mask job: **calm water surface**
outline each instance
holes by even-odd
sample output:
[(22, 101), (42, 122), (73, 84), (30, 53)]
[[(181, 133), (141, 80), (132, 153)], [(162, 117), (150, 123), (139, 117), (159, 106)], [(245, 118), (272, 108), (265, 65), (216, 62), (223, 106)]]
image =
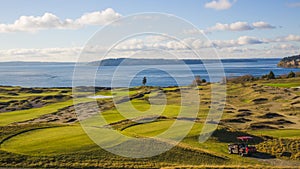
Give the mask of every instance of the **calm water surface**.
[[(130, 86), (141, 86), (142, 78), (146, 75), (147, 79), (147, 85), (156, 86), (190, 85), (195, 75), (199, 75), (209, 81), (216, 81), (224, 75), (217, 73), (220, 67), (216, 67), (216, 63), (212, 62), (205, 65), (212, 70), (211, 76), (215, 78), (210, 79), (204, 65), (200, 64), (194, 64), (188, 65), (192, 73), (187, 73), (183, 65), (160, 65), (159, 67), (153, 68), (153, 66), (122, 66), (116, 74), (117, 66), (103, 66), (99, 68), (96, 74), (90, 73), (96, 68), (93, 66), (89, 66), (85, 65), (81, 67), (84, 71), (80, 72), (76, 84), (85, 85), (90, 85), (90, 83), (86, 83), (92, 78), (96, 77), (95, 82), (97, 86), (111, 87), (112, 77), (114, 78), (113, 87), (123, 87)], [(36, 63), (8, 62), (6, 63), (0, 63), (0, 85), (5, 85), (31, 87), (72, 87), (73, 74), (75, 65), (74, 63)], [(291, 71), (300, 71), (300, 69), (293, 69), (279, 68), (276, 66), (280, 59), (240, 59), (236, 60), (224, 60), (223, 65), (226, 76), (238, 76), (248, 74), (255, 76), (260, 76), (267, 73), (271, 70), (277, 75), (282, 74), (286, 74)], [(165, 71), (157, 69), (162, 67)]]

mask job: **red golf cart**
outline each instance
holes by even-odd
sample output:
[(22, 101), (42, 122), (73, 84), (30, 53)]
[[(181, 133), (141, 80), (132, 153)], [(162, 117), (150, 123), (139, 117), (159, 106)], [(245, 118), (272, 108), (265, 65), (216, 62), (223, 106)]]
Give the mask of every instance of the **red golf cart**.
[(242, 156), (246, 156), (244, 155), (250, 156), (254, 153), (256, 152), (256, 147), (248, 144), (249, 141), (253, 139), (253, 137), (247, 136), (240, 136), (242, 137), (237, 137), (237, 138), (239, 141), (239, 143), (228, 144), (228, 152), (231, 154), (238, 154)]

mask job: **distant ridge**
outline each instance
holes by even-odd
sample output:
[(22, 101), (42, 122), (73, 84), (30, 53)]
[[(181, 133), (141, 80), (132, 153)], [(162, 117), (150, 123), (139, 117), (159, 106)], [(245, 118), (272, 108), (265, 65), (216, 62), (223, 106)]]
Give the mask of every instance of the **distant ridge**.
[[(127, 61), (123, 65), (159, 65), (176, 65), (184, 63), (187, 64), (202, 64), (203, 62), (208, 63), (215, 63), (219, 61), (219, 59), (201, 59), (203, 60), (197, 59), (147, 59), (119, 58), (115, 58), (113, 59), (105, 59), (100, 61), (84, 62), (54, 62), (32, 61), (14, 61), (0, 62), (0, 66), (24, 66), (24, 64), (29, 65), (41, 65), (39, 66), (46, 65), (73, 65), (80, 64), (94, 66), (106, 66), (117, 66), (125, 60)], [(220, 59), (222, 63), (226, 63), (249, 62), (260, 62), (270, 60), (276, 60), (280, 61), (280, 58), (228, 58), (224, 59)]]
[[(103, 66), (117, 66), (122, 65), (126, 66), (135, 65), (176, 65), (186, 63), (182, 60), (164, 59), (134, 59), (128, 58), (130, 59), (122, 58), (118, 58), (116, 59), (107, 59), (100, 61), (90, 62), (89, 65), (93, 65), (98, 66), (98, 65)], [(189, 60), (188, 62), (197, 64), (201, 64), (202, 63), (201, 60)]]
[[(89, 62), (88, 65), (97, 66), (118, 66), (121, 64), (125, 66), (146, 65), (169, 65), (188, 64), (203, 64), (203, 62), (207, 63), (211, 62), (213, 62), (211, 63), (219, 61), (216, 59), (207, 59), (203, 60), (197, 59), (184, 59), (180, 60), (172, 59), (141, 59), (123, 58), (119, 58), (115, 59), (106, 59), (99, 61)], [(258, 58), (250, 58), (248, 59), (221, 59), (222, 63), (237, 62), (245, 62), (243, 61), (252, 62), (257, 62)], [(275, 58), (266, 58), (265, 60), (273, 59)], [(265, 59), (259, 59), (259, 60), (263, 60)]]

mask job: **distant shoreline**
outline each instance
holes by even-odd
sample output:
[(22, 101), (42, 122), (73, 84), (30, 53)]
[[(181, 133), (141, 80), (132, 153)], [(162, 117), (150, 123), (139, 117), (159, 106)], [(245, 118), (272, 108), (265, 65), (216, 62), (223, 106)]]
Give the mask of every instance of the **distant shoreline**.
[[(36, 64), (34, 63), (39, 64), (37, 63), (42, 64), (76, 64), (81, 63), (85, 64), (94, 62), (98, 62), (100, 61), (82, 62), (53, 62), (35, 61), (4, 61), (6, 62), (0, 61), (0, 64), (10, 63), (13, 64), (29, 63)], [(271, 58), (232, 58), (214, 59), (192, 59), (194, 58), (186, 59), (177, 59), (182, 61), (185, 60), (189, 61), (190, 60), (195, 61), (193, 60), (200, 61), (198, 60), (213, 61), (219, 60), (224, 61), (229, 61), (246, 60), (263, 60), (282, 59), (282, 57), (273, 57)], [(146, 59), (149, 60), (178, 60), (176, 59), (155, 59), (139, 58), (142, 60)], [(103, 60), (108, 60), (125, 59), (132, 59), (130, 58), (110, 58), (109, 59), (105, 59)], [(140, 59), (138, 58), (131, 58), (134, 59)]]

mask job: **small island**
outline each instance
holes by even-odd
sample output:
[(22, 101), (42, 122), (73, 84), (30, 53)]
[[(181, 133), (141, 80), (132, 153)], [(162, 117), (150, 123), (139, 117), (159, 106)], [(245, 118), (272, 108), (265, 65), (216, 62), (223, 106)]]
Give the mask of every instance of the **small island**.
[(281, 60), (278, 64), (278, 67), (289, 68), (300, 68), (300, 55), (296, 55), (294, 56), (286, 57)]

